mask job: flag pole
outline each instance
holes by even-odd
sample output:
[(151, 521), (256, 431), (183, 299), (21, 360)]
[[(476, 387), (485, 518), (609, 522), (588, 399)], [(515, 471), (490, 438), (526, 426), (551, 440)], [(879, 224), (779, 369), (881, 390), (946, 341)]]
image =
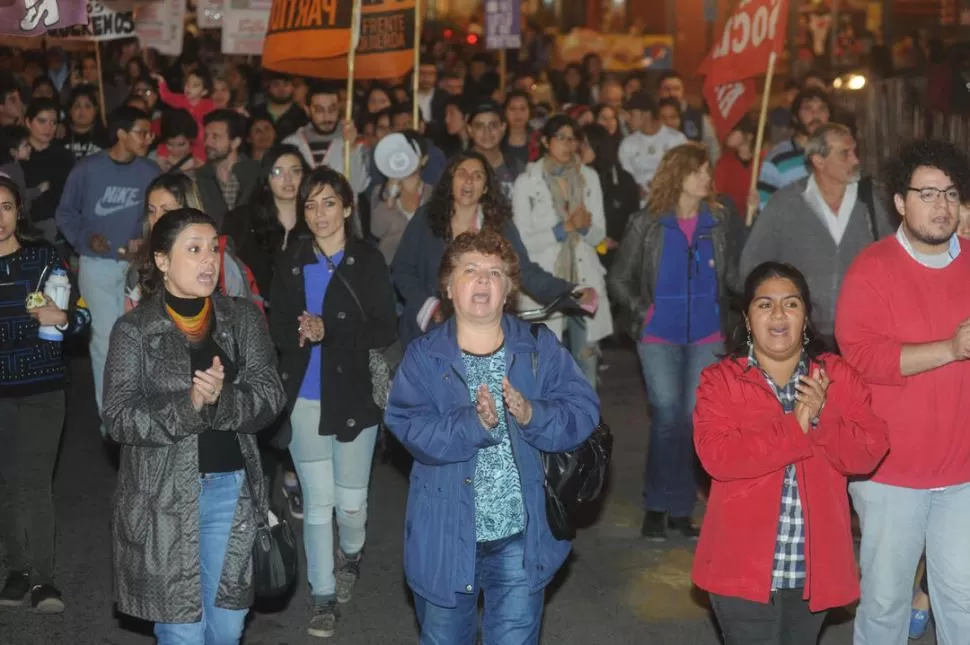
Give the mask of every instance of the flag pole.
[[(769, 54), (765, 83), (762, 98), (758, 124), (756, 132), (756, 140), (753, 159), (751, 180), (748, 193), (750, 197), (756, 190), (760, 167), (761, 153), (763, 145), (765, 127), (773, 77), (777, 55), (774, 50)], [(746, 224), (747, 228), (752, 225), (757, 207), (749, 203), (747, 207)]]
[(500, 92), (504, 98), (506, 90), (507, 78), (507, 55), (505, 47), (499, 50), (499, 82)]
[(419, 84), (420, 51), (422, 27), (422, 15), (421, 8), (423, 0), (415, 0), (414, 50), (413, 55), (412, 88), (412, 123), (414, 131), (419, 131), (419, 104), (418, 100)]
[(98, 85), (100, 109), (100, 114), (103, 126), (107, 126), (106, 115), (104, 84), (101, 55), (100, 41), (96, 40), (94, 42), (95, 45), (96, 61), (98, 76)]
[[(345, 118), (345, 125), (352, 122), (353, 116), (354, 83), (356, 50), (359, 43), (359, 34), (361, 14), (361, 0), (353, 0), (351, 31), (351, 41), (348, 53), (348, 66), (346, 107)], [(352, 142), (345, 138), (343, 150), (344, 172), (345, 177), (350, 181), (351, 177), (350, 161)]]

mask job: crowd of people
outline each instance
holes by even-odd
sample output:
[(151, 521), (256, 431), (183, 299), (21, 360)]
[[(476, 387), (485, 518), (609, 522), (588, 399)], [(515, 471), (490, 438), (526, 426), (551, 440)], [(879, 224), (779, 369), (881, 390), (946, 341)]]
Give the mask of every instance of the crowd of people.
[[(851, 123), (841, 118), (825, 83), (789, 84), (789, 103), (774, 112), (770, 149), (754, 164), (757, 121), (746, 115), (724, 138), (690, 101), (679, 73), (611, 75), (594, 55), (552, 78), (524, 51), (503, 88), (488, 54), (463, 58), (438, 42), (420, 59), (414, 96), (408, 78), (356, 84), (353, 114), (345, 114), (345, 86), (226, 63), (216, 73), (188, 53), (169, 66), (128, 43), (105, 71), (53, 48), (42, 54), (0, 51), (14, 73), (0, 73), (0, 408), (7, 422), (0, 430), (0, 531), (7, 571), (0, 604), (56, 614), (66, 607), (55, 580), (52, 478), (64, 421), (67, 360), (74, 337), (89, 333), (88, 350), (103, 434), (121, 453), (112, 524), (116, 601), (121, 612), (154, 622), (158, 643), (239, 643), (252, 599), (251, 543), (277, 486), (302, 527), (309, 597), (308, 635), (332, 638), (364, 566), (370, 473), (382, 426), (413, 456), (404, 538), (404, 565), (424, 643), (472, 643), (481, 593), (485, 643), (538, 644), (546, 586), (564, 561), (571, 543), (555, 538), (546, 520), (541, 453), (570, 451), (586, 441), (601, 419), (598, 389), (603, 344), (628, 336), (637, 350), (651, 416), (643, 485), (643, 539), (697, 539), (693, 581), (708, 593), (726, 644), (815, 644), (827, 611), (859, 600), (855, 645), (898, 645), (925, 630), (932, 600), (939, 644), (956, 644), (970, 629), (970, 560), (959, 542), (970, 519), (970, 444), (960, 422), (967, 417), (970, 302), (962, 293), (970, 272), (962, 238), (970, 208), (970, 161), (949, 143), (919, 140), (906, 147), (885, 177), (863, 177)], [(398, 344), (407, 351), (386, 396), (378, 395), (374, 357)], [(553, 313), (539, 329), (515, 314), (565, 297), (584, 313)], [(860, 554), (853, 553), (852, 512), (861, 520)]]

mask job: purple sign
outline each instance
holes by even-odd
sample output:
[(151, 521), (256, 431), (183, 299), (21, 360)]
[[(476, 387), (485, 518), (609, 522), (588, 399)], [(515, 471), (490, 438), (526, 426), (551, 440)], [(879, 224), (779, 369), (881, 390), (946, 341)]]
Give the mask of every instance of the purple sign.
[(16, 36), (35, 36), (43, 34), (50, 29), (67, 27), (80, 24), (86, 24), (88, 19), (86, 0), (0, 0), (0, 34)]
[(518, 49), (521, 45), (521, 5), (520, 0), (485, 0), (485, 14), (484, 18), (485, 30), (485, 46), (487, 50)]

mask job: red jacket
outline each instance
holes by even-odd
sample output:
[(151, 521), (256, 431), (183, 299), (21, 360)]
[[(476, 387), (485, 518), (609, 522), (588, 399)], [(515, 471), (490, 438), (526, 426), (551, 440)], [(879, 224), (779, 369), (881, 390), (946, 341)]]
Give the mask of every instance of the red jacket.
[(851, 536), (846, 476), (871, 473), (888, 450), (887, 424), (870, 410), (870, 391), (859, 376), (841, 358), (825, 354), (821, 360), (831, 379), (827, 399), (817, 427), (805, 435), (793, 414), (787, 416), (760, 370), (747, 370), (747, 359), (725, 359), (703, 371), (694, 416), (694, 437), (698, 457), (713, 480), (707, 509), (694, 559), (692, 578), (696, 585), (710, 592), (765, 603), (769, 601), (783, 480), (787, 464), (795, 463), (806, 528), (806, 567), (805, 596), (812, 611), (847, 605), (859, 597), (858, 575)]

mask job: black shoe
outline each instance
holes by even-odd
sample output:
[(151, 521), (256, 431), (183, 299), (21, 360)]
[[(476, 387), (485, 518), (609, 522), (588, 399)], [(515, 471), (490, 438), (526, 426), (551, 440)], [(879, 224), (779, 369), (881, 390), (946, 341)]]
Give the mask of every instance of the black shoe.
[(317, 599), (313, 599), (309, 624), (307, 630), (308, 635), (320, 638), (328, 638), (334, 636), (336, 629), (337, 620), (340, 615), (337, 605), (336, 599), (323, 600)]
[(65, 606), (61, 596), (61, 592), (52, 585), (47, 583), (36, 585), (30, 589), (30, 607), (32, 611), (44, 614), (58, 614), (64, 612)]
[(667, 537), (665, 525), (665, 513), (654, 511), (647, 511), (644, 518), (641, 528), (641, 536), (650, 541), (658, 542), (662, 542), (666, 541)]
[(691, 517), (672, 518), (669, 519), (668, 526), (669, 528), (678, 532), (685, 538), (692, 540), (697, 540), (700, 534), (700, 529), (693, 525)]
[(0, 606), (17, 607), (23, 604), (30, 590), (29, 572), (20, 571), (11, 571), (9, 574), (3, 587), (0, 591)]

